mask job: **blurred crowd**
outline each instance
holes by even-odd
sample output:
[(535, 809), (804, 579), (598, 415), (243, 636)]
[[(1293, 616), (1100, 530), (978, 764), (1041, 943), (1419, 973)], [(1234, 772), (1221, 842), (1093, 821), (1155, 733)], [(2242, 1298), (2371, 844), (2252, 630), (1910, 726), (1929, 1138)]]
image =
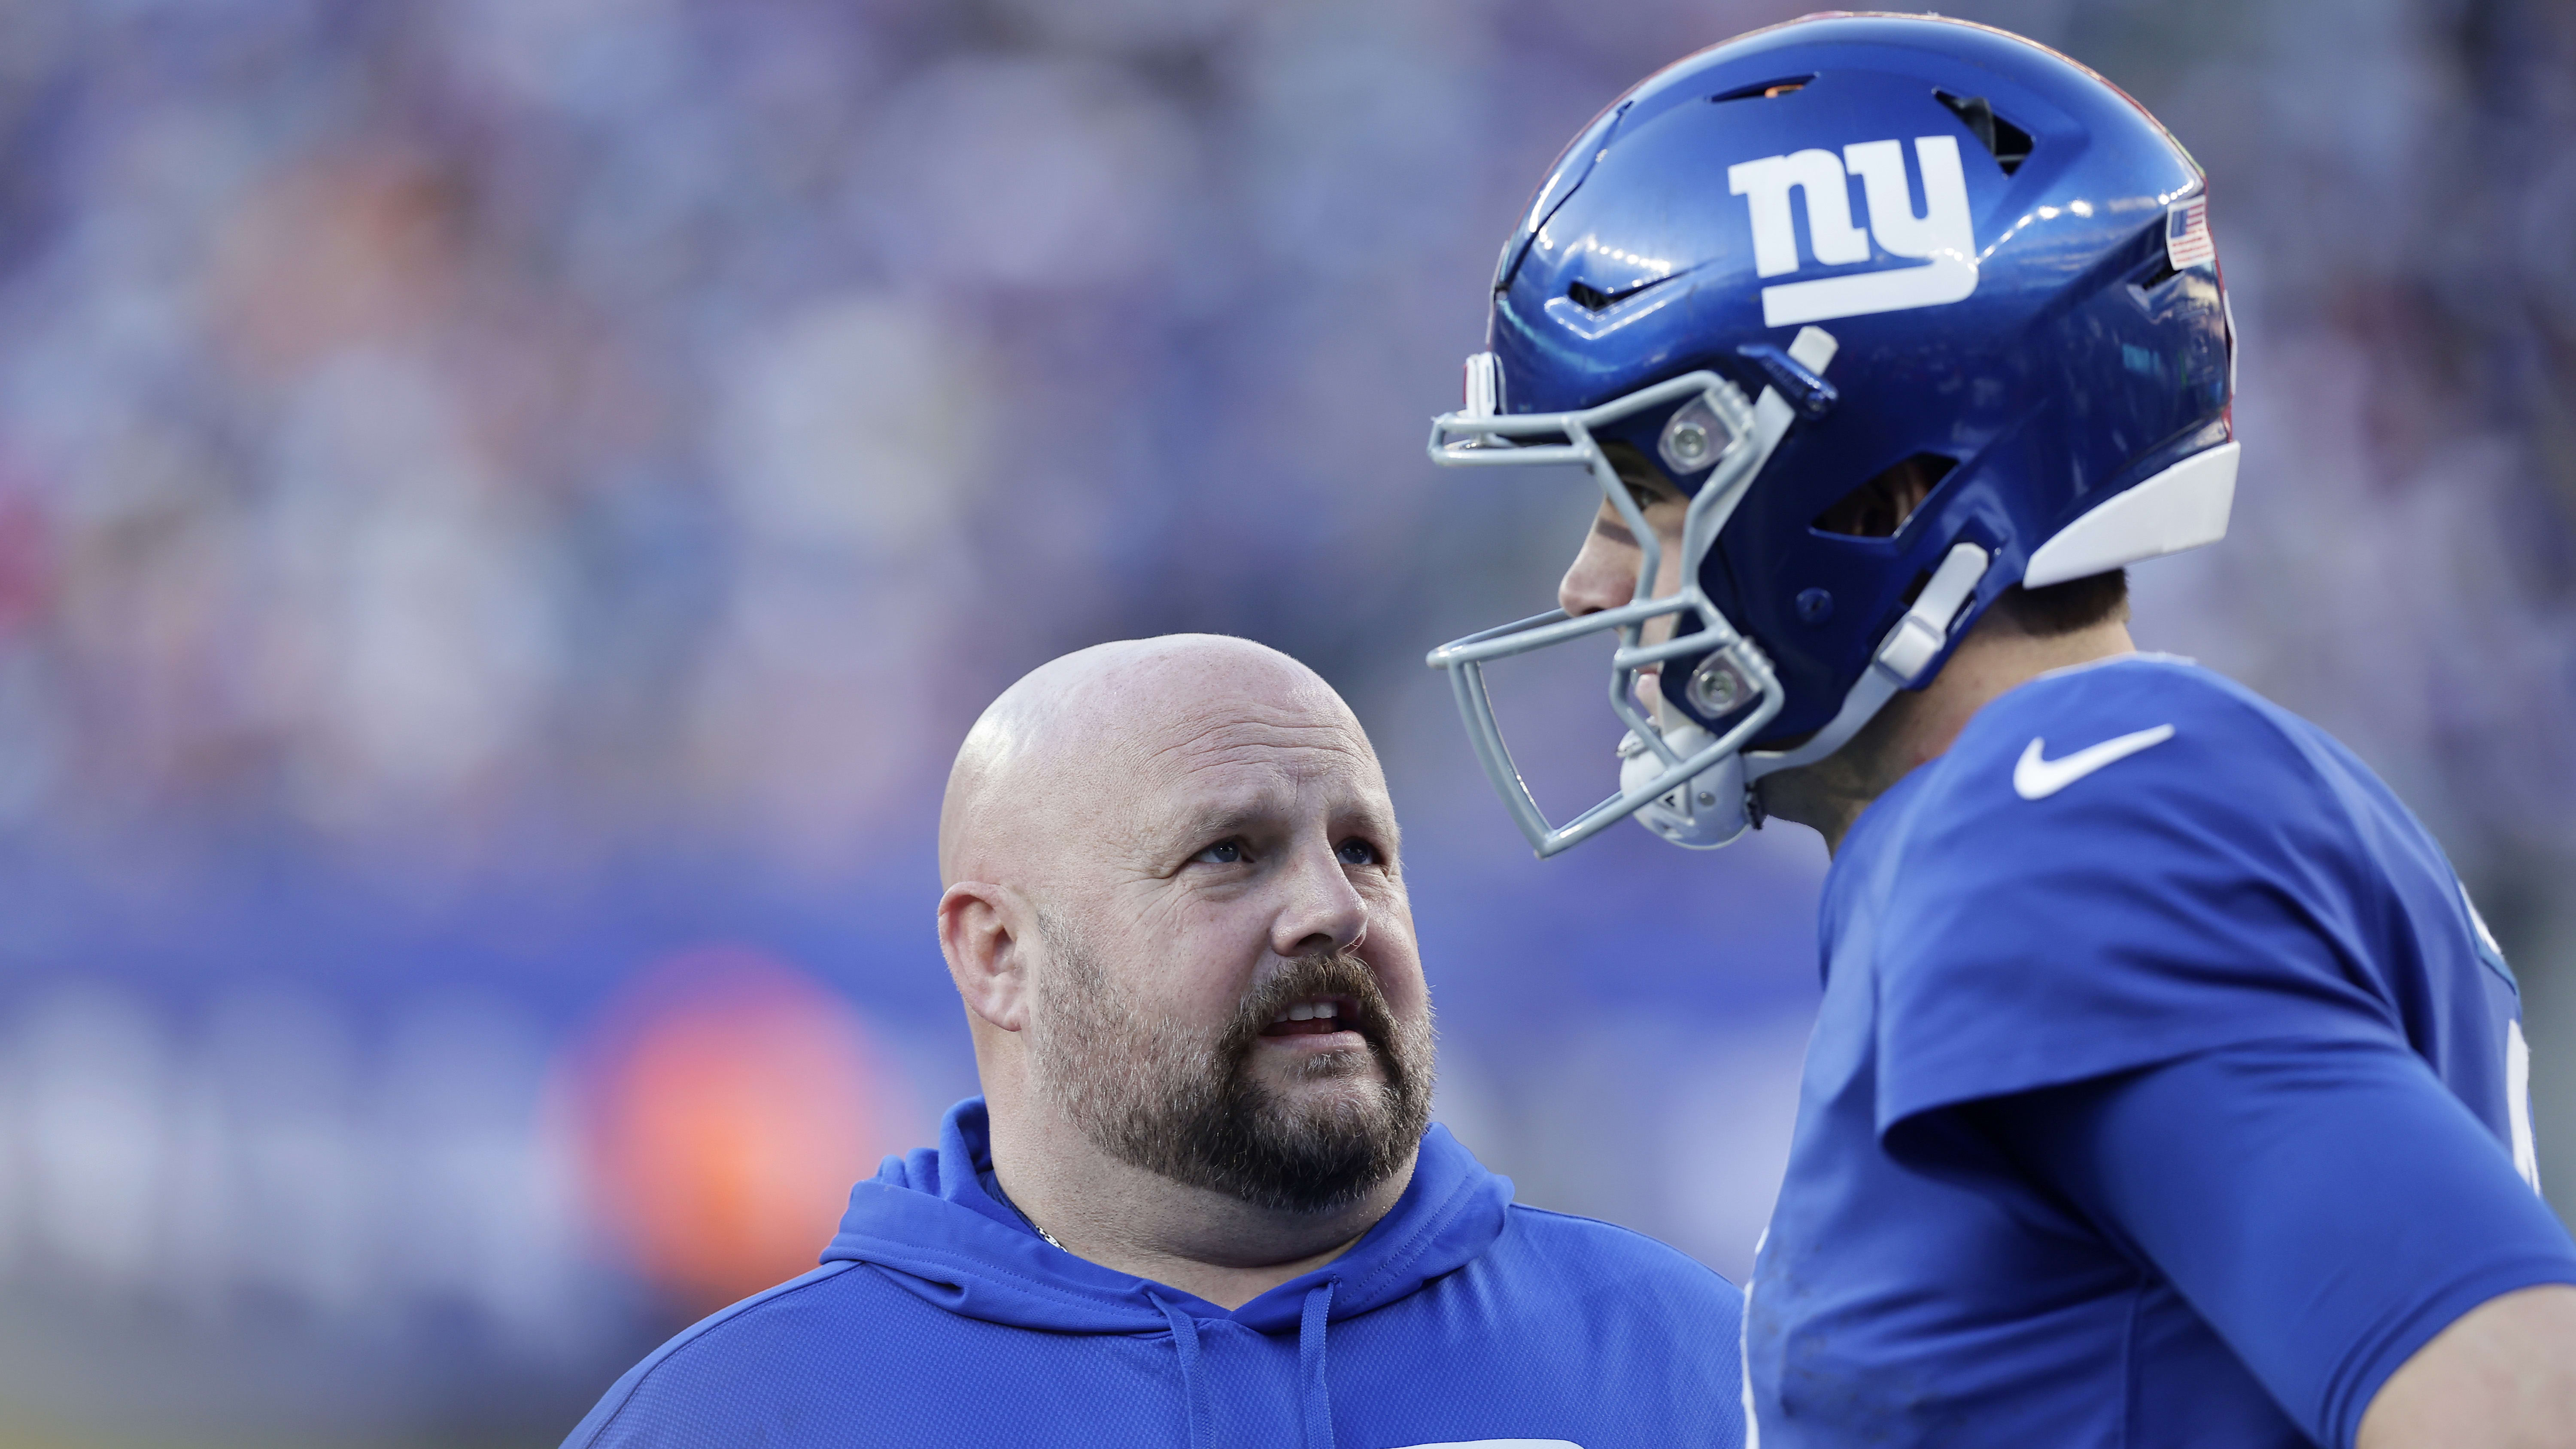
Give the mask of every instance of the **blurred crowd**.
[[(1813, 988), (1814, 841), (1772, 832), (1721, 857), (1684, 857), (1629, 829), (1543, 867), (1531, 861), (1469, 760), (1426, 647), (1545, 607), (1588, 485), (1434, 471), (1421, 437), (1478, 344), (1494, 249), (1554, 153), (1601, 104), (1666, 59), (1802, 8), (1763, 0), (844, 0), (113, 0), (0, 9), (0, 1443), (552, 1440), (623, 1364), (676, 1322), (810, 1262), (848, 1184), (973, 1084), (930, 930), (930, 836), (949, 751), (982, 703), (1028, 666), (1092, 641), (1186, 627), (1249, 634), (1310, 660), (1350, 696), (1388, 758), (1445, 1029), (1441, 1115), (1535, 1202), (1624, 1220), (1740, 1272), (1770, 1200)], [(2239, 523), (2228, 545), (2138, 570), (2140, 642), (2200, 657), (2328, 725), (2389, 776), (2449, 847), (2526, 978), (2545, 1164), (2576, 1151), (2576, 556), (2576, 10), (2538, 0), (1952, 0), (2088, 61), (2160, 114), (2212, 173), (2212, 219), (2241, 332)], [(1593, 675), (1521, 681), (1514, 739), (1569, 752), (1543, 788), (1606, 789), (1615, 733)]]

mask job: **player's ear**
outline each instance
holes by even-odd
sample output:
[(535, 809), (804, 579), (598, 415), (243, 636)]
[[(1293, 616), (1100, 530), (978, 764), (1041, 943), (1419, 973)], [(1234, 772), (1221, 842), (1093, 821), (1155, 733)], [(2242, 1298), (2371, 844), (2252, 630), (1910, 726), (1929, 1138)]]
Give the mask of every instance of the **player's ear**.
[(936, 912), (941, 947), (957, 990), (971, 1013), (1000, 1030), (1017, 1032), (1026, 1024), (1028, 1013), (1027, 951), (1022, 926), (1026, 918), (1026, 904), (1005, 888), (987, 882), (954, 883), (942, 896)]

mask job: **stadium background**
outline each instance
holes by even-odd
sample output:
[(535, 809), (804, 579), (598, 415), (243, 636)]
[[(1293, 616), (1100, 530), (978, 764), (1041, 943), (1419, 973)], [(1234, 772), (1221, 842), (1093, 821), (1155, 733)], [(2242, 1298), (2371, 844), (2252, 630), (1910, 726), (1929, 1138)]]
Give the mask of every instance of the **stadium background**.
[[(676, 1323), (809, 1263), (849, 1180), (923, 1135), (972, 1072), (930, 929), (934, 803), (952, 745), (983, 701), (1029, 665), (1091, 641), (1187, 627), (1246, 633), (1309, 659), (1349, 695), (1386, 755), (1445, 1032), (1442, 1114), (1532, 1201), (1634, 1224), (1740, 1273), (1776, 1177), (1813, 986), (1814, 839), (1777, 830), (1719, 858), (1686, 857), (1626, 828), (1548, 867), (1531, 861), (1466, 756), (1428, 645), (1541, 607), (1589, 501), (1578, 482), (1442, 475), (1420, 456), (1426, 414), (1452, 403), (1498, 240), (1564, 138), (1646, 70), (1795, 6), (1658, 0), (872, 0), (464, 0), (451, 4), (102, 0), (0, 9), (0, 1445), (543, 1444)], [(2451, 849), (2528, 983), (2543, 1161), (2576, 1184), (2576, 418), (2576, 11), (2541, 0), (1961, 0), (1959, 10), (2069, 48), (2165, 117), (2213, 173), (2214, 221), (2242, 329), (2243, 490), (2229, 544), (2138, 571), (2141, 642), (2198, 656), (2326, 723), (2392, 779)], [(1558, 805), (1606, 782), (1612, 733), (1588, 670), (1506, 681)]]

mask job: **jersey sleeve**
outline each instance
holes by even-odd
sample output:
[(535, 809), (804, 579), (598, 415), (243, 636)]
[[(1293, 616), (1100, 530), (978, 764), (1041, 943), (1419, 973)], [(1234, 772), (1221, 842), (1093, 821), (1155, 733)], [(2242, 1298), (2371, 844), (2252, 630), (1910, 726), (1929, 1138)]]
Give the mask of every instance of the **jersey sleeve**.
[(1977, 1105), (1963, 1113), (2025, 1175), (2049, 1186), (2133, 1260), (2153, 1265), (2317, 1444), (2352, 1445), (2365, 1411), (2391, 1373), (2458, 1317), (2502, 1294), (2543, 1284), (2576, 1284), (2576, 1245), (2493, 1136), (2420, 1059), (2404, 1048), (2297, 1041), (2230, 1046), (2132, 1074)]
[[(2334, 793), (2293, 740), (2242, 700), (2156, 667), (2085, 680), (2043, 680), (1998, 700), (1976, 719), (1905, 817), (1875, 929), (1877, 1124), (1882, 1134), (1906, 1118), (1957, 1104), (2115, 1074), (2236, 1042), (2283, 1039), (2403, 1045), (2397, 1011), (2367, 984), (2375, 876)], [(2082, 751), (2126, 740), (2127, 751), (2085, 770)]]

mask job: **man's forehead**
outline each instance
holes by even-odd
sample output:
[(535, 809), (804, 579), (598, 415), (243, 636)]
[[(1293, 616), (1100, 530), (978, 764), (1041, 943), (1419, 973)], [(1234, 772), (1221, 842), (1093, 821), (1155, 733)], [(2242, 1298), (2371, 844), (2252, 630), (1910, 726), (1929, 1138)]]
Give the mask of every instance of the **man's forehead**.
[(1370, 753), (1354, 722), (1337, 712), (1256, 701), (1227, 701), (1224, 705), (1187, 712), (1157, 734), (1148, 755), (1184, 772), (1221, 769), (1240, 764), (1269, 764), (1279, 768), (1321, 769), (1367, 763)]
[(1255, 706), (1208, 711), (1196, 720), (1179, 722), (1144, 752), (1132, 779), (1138, 801), (1153, 816), (1176, 825), (1209, 814), (1264, 813), (1291, 808), (1301, 799), (1336, 808), (1381, 806), (1384, 786), (1374, 759), (1353, 721), (1318, 711)]

